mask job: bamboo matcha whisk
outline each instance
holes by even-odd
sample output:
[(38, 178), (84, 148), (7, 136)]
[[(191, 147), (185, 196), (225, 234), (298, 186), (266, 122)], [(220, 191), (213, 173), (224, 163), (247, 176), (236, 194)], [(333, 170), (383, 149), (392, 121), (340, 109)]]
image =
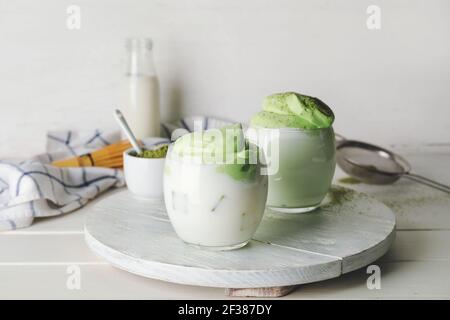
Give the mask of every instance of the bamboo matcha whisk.
[(143, 153), (139, 143), (129, 127), (123, 115), (119, 110), (115, 110), (114, 114), (116, 119), (129, 140), (123, 140), (113, 144), (111, 144), (101, 149), (73, 158), (63, 160), (59, 160), (52, 162), (52, 165), (59, 167), (80, 167), (93, 166), (115, 168), (123, 167), (123, 152), (131, 147), (133, 147), (138, 154)]
[(52, 165), (59, 167), (84, 167), (93, 166), (115, 168), (119, 168), (123, 166), (123, 152), (131, 147), (131, 144), (127, 140), (123, 140), (116, 143), (107, 146), (101, 149), (82, 155), (68, 159), (53, 161)]

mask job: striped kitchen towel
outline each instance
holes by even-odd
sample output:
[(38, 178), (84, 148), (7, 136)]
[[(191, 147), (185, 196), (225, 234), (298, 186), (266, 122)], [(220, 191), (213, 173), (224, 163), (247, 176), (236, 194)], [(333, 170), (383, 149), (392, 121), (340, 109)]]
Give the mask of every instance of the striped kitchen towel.
[[(90, 152), (120, 140), (120, 131), (107, 131), (95, 130), (88, 132), (64, 131), (49, 132), (47, 136), (47, 152), (24, 161), (16, 160), (0, 160), (0, 231), (11, 230), (31, 225), (35, 217), (47, 217), (67, 213), (83, 207), (87, 202), (106, 190), (115, 187), (120, 187), (125, 185), (123, 170), (95, 167), (60, 168), (49, 165), (52, 161)], [(180, 119), (177, 123), (161, 124), (163, 138), (152, 138), (144, 139), (145, 146), (150, 147), (163, 141), (169, 141), (168, 136), (173, 138), (194, 130), (222, 127), (230, 122), (204, 117), (193, 116)]]

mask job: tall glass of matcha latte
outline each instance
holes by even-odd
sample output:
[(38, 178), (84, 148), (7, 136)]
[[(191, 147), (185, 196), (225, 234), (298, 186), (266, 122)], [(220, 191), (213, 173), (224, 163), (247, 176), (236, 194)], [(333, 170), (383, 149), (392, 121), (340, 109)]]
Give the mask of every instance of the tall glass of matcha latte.
[(222, 128), (190, 133), (183, 136), (170, 146), (166, 159), (164, 173), (164, 197), (167, 211), (171, 222), (178, 236), (185, 242), (203, 248), (215, 250), (228, 250), (240, 248), (248, 242), (255, 232), (261, 221), (265, 209), (268, 187), (268, 177), (261, 174), (261, 167), (258, 155), (258, 148), (244, 139), (244, 134), (240, 125), (235, 125)]
[(248, 133), (249, 139), (257, 144), (263, 149), (268, 166), (269, 184), (267, 206), (277, 211), (291, 213), (299, 213), (311, 211), (318, 207), (330, 188), (335, 169), (335, 139), (332, 124), (334, 120), (334, 115), (331, 109), (319, 99), (291, 92), (270, 95), (263, 101), (263, 110), (256, 114), (251, 120), (251, 125)]

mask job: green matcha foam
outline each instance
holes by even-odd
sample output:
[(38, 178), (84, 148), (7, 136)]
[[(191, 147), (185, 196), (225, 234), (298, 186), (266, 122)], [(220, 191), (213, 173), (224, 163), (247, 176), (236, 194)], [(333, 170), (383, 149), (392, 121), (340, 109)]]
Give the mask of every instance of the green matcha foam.
[(176, 141), (173, 148), (173, 152), (178, 156), (183, 157), (196, 157), (215, 162), (214, 159), (219, 161), (238, 153), (244, 150), (245, 146), (245, 140), (241, 124), (236, 124), (217, 129), (211, 129), (204, 131), (199, 131), (190, 133), (184, 135)]
[(257, 153), (257, 148), (251, 149), (249, 143), (245, 141), (243, 130), (241, 124), (222, 127), (221, 129), (211, 129), (187, 134), (178, 139), (173, 146), (173, 154), (180, 159), (184, 159), (188, 160), (192, 159), (204, 164), (213, 164), (217, 165), (217, 172), (226, 174), (235, 180), (244, 181), (254, 179), (256, 172), (256, 156), (252, 157)]
[(263, 106), (263, 110), (256, 114), (251, 120), (251, 126), (267, 128), (291, 128), (312, 129), (327, 128), (331, 126), (334, 120), (334, 115), (331, 109), (323, 102), (317, 98), (308, 96), (293, 92), (288, 92), (270, 95), (264, 99)]

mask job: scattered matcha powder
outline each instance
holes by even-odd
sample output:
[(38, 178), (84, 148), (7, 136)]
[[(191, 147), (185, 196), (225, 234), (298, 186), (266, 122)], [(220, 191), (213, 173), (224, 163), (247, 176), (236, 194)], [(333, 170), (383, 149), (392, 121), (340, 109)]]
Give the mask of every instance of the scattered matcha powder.
[(349, 177), (345, 177), (338, 180), (340, 183), (349, 184), (360, 184), (361, 182), (361, 181), (352, 177), (348, 176)]
[(447, 206), (450, 202), (450, 198), (447, 194), (443, 193), (442, 194), (438, 193), (427, 195), (428, 194), (422, 195), (412, 195), (406, 198), (397, 197), (392, 199), (386, 199), (381, 201), (395, 212), (400, 214), (409, 213), (411, 210), (411, 208), (416, 208), (415, 209), (424, 207), (430, 204), (442, 206)]
[(355, 193), (355, 191), (350, 189), (342, 188), (331, 188), (329, 192), (330, 202), (331, 205), (335, 204), (337, 205), (341, 205), (346, 202), (351, 200)]

